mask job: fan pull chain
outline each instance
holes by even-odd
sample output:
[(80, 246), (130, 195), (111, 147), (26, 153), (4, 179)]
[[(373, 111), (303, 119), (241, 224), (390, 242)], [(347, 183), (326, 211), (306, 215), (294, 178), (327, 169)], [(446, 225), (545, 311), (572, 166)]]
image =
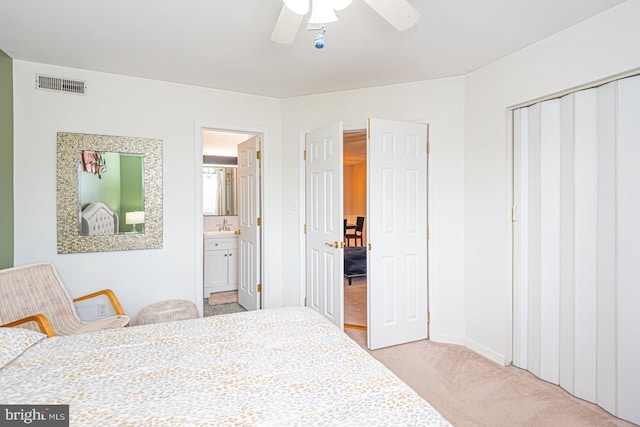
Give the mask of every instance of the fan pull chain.
[(324, 48), (325, 37), (326, 29), (324, 25), (322, 27), (322, 32), (321, 34), (317, 34), (314, 38), (315, 46), (318, 50)]

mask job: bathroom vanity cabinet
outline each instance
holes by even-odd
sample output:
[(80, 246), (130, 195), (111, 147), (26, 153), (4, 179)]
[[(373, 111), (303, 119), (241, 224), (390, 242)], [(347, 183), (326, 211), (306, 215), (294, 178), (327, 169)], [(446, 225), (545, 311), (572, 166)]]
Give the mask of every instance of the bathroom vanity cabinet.
[(205, 233), (204, 242), (204, 297), (208, 298), (211, 293), (235, 290), (238, 288), (238, 240), (236, 234), (225, 232), (217, 233)]

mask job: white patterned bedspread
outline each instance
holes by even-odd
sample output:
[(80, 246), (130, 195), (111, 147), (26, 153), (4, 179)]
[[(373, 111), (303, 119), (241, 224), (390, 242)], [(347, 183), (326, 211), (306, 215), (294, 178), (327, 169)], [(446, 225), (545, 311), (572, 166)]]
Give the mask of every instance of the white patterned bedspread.
[(415, 392), (339, 330), (310, 308), (284, 308), (125, 328), (67, 337), (58, 337), (42, 340), (0, 371), (0, 404), (70, 404), (70, 425), (81, 426), (293, 426), (448, 426), (448, 422)]

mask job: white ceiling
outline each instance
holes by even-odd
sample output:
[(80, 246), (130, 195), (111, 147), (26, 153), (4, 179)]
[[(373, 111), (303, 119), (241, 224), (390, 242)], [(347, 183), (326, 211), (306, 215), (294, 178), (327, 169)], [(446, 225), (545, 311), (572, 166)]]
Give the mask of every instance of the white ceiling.
[(337, 13), (340, 22), (327, 24), (325, 49), (314, 49), (313, 42), (314, 33), (301, 28), (293, 45), (278, 45), (269, 40), (282, 4), (282, 0), (121, 0), (99, 1), (75, 0), (0, 0), (0, 49), (16, 59), (128, 75), (281, 98), (421, 80), (463, 75), (618, 4), (624, 0), (408, 0), (423, 14), (416, 26), (402, 33), (398, 32), (360, 0), (356, 0), (346, 9)]
[(241, 143), (252, 137), (253, 135), (235, 132), (218, 131), (210, 130), (204, 130), (202, 133), (202, 137), (203, 155), (208, 156), (216, 156), (237, 157), (237, 146)]

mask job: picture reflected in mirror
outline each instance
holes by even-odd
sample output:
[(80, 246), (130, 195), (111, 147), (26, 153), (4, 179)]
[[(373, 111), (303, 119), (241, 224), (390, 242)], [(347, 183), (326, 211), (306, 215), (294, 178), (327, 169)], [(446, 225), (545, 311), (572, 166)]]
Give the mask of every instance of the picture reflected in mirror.
[(78, 232), (80, 236), (92, 236), (122, 234), (139, 234), (144, 233), (144, 154), (108, 152), (83, 150), (78, 155), (78, 205), (79, 213)]

